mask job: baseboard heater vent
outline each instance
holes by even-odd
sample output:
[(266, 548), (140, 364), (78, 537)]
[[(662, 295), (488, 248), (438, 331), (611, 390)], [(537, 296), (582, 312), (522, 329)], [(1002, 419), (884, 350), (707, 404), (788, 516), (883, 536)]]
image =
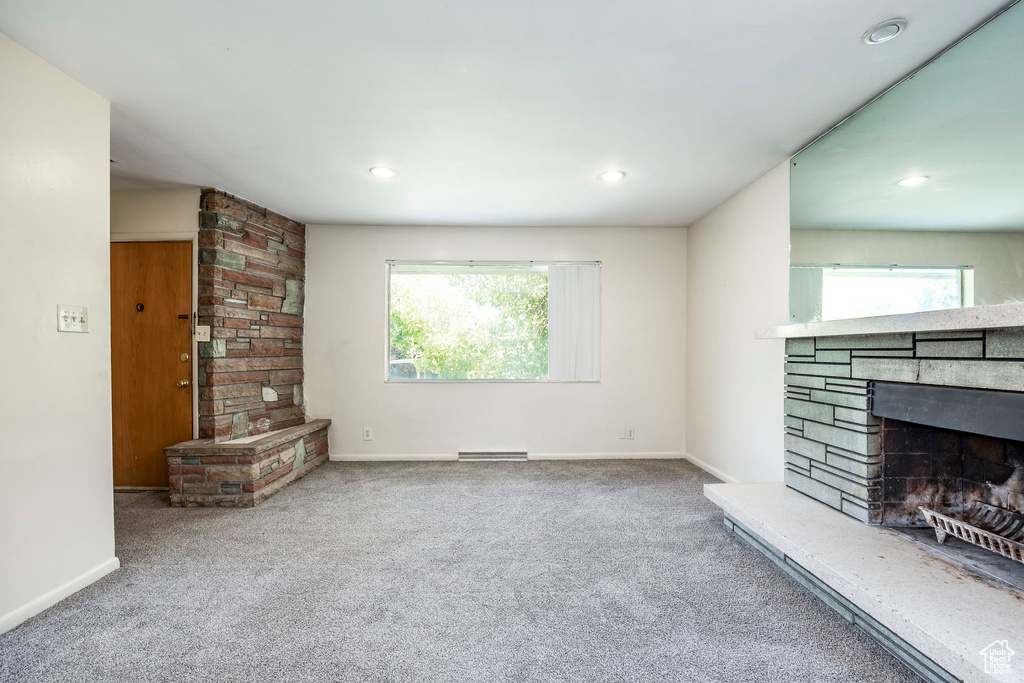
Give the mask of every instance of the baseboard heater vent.
[(527, 452), (463, 452), (458, 453), (458, 461), (527, 461)]

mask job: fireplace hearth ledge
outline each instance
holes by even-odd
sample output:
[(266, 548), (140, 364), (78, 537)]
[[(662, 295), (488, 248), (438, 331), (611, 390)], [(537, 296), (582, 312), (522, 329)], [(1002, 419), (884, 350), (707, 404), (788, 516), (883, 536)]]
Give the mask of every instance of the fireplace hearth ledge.
[(1008, 640), (1010, 647), (1022, 653), (1024, 646), (1024, 593), (996, 584), (935, 555), (897, 533), (883, 527), (867, 525), (779, 483), (705, 485), (705, 496), (766, 545), (771, 553), (786, 557), (950, 674), (965, 681), (1024, 681), (1024, 659), (1014, 659), (1010, 675), (995, 678), (985, 673), (982, 650), (996, 641)]
[(794, 324), (755, 329), (755, 339), (795, 338), (916, 332), (933, 332), (990, 329), (1024, 326), (1024, 303), (1002, 304), (872, 317)]

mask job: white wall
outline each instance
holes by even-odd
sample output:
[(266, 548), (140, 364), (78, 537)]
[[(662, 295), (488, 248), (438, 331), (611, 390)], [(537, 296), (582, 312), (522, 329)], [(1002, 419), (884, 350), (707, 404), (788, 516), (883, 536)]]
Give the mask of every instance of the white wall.
[(860, 230), (794, 230), (792, 236), (792, 263), (814, 264), (877, 265), (974, 266), (974, 305), (999, 304), (1024, 300), (1024, 232), (868, 231)]
[[(459, 450), (527, 450), (531, 456), (681, 456), (683, 447), (684, 380), (685, 230), (677, 228), (464, 228), (308, 226), (305, 337), (305, 386), (309, 415), (334, 419), (330, 439), (332, 457), (455, 457)], [(577, 383), (473, 384), (385, 384), (386, 322), (385, 259), (418, 260), (602, 260), (602, 381), (598, 384)], [(635, 427), (635, 440), (619, 440), (620, 428)], [(373, 442), (360, 439), (363, 425), (374, 427)]]
[[(4, 389), (0, 402), (0, 632), (8, 629), (119, 566), (114, 555), (112, 491), (109, 302), (109, 103), (0, 33), (0, 205), (3, 209), (3, 295), (0, 299), (0, 320), (4, 320)], [(57, 333), (57, 304), (86, 306), (90, 317), (88, 334)]]
[(686, 448), (689, 459), (727, 481), (779, 481), (783, 475), (783, 343), (779, 340), (754, 340), (754, 328), (785, 324), (788, 317), (789, 218), (789, 164), (787, 160), (687, 229)]

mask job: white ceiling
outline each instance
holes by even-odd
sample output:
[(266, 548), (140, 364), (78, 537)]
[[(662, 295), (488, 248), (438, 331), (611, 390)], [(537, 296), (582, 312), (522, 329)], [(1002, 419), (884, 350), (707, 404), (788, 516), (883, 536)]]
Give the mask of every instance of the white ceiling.
[[(362, 224), (527, 225), (687, 225), (801, 147), (804, 143), (1006, 4), (1005, 0), (736, 0), (713, 2), (706, 0), (509, 0), (501, 3), (476, 0), (291, 0), (178, 0), (158, 3), (135, 0), (5, 0), (0, 7), (1, 30), (112, 102), (112, 150), (117, 188), (178, 184), (219, 187), (306, 222)], [(905, 36), (880, 46), (864, 46), (859, 37), (870, 25), (897, 16), (911, 21)], [(624, 169), (629, 177), (615, 186), (599, 182), (595, 174), (610, 168)], [(373, 164), (393, 166), (401, 175), (385, 182), (366, 173)]]

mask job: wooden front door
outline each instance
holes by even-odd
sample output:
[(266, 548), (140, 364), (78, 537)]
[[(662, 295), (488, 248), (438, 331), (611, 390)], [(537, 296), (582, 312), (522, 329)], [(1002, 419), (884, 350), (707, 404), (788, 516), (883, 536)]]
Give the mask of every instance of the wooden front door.
[(111, 244), (111, 331), (114, 486), (141, 487), (167, 487), (168, 477), (163, 448), (192, 438), (191, 280), (192, 246), (190, 242), (129, 242)]

